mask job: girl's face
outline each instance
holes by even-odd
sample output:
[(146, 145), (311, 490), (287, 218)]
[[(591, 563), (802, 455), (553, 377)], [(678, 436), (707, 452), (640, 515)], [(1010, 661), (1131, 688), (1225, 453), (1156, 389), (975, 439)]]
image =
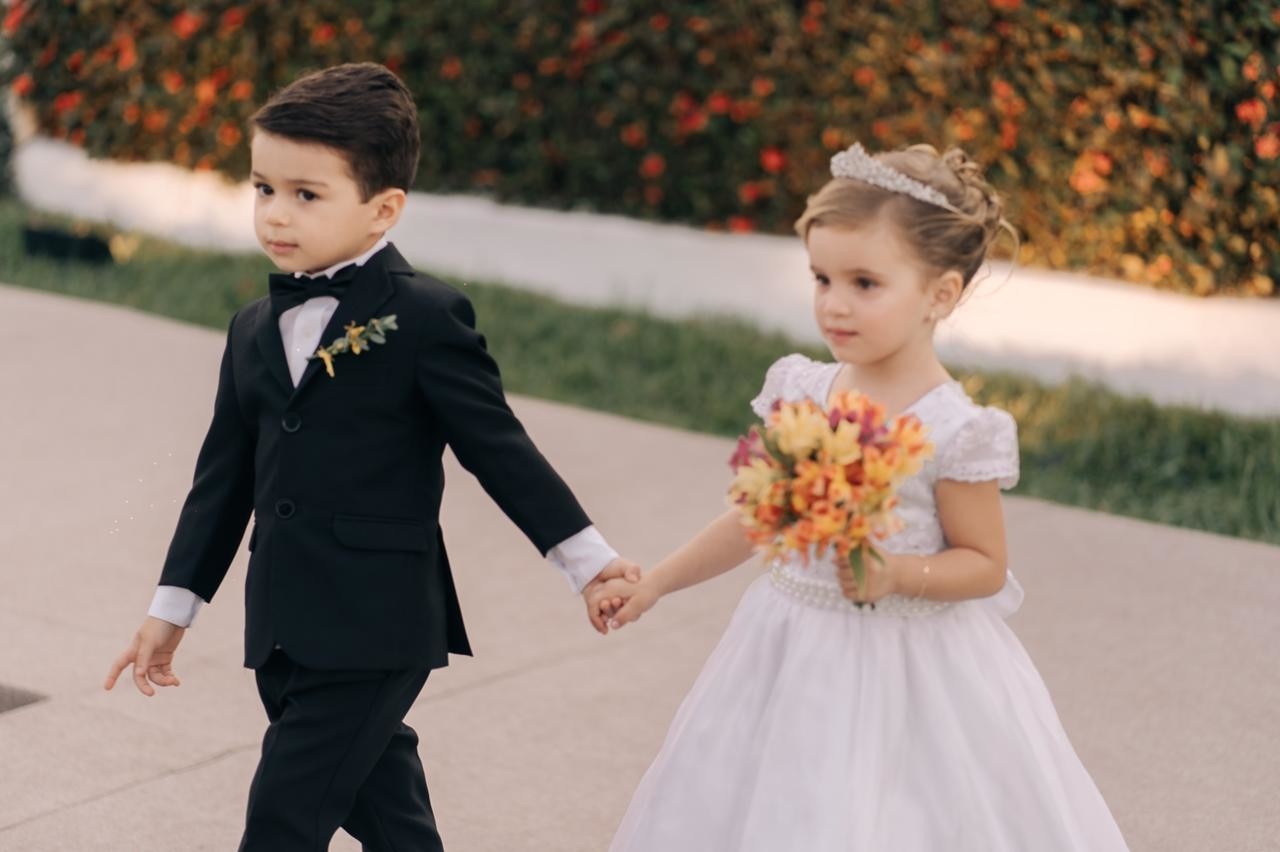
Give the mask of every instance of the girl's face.
[(887, 217), (883, 216), (856, 228), (819, 226), (810, 228), (806, 244), (815, 281), (814, 304), (816, 322), (835, 359), (860, 366), (877, 364), (912, 345), (929, 342), (934, 322), (930, 316), (937, 306), (929, 272)]

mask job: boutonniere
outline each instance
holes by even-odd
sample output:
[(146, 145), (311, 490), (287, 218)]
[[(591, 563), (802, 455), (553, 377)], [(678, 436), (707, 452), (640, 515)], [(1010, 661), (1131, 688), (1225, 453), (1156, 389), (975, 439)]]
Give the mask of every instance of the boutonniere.
[(371, 348), (372, 344), (382, 344), (386, 342), (385, 332), (397, 330), (396, 315), (392, 314), (379, 318), (369, 319), (365, 325), (356, 325), (354, 321), (345, 326), (345, 335), (334, 340), (329, 346), (319, 348), (312, 357), (322, 360), (328, 377), (334, 377), (333, 358), (338, 355), (349, 351), (356, 355)]

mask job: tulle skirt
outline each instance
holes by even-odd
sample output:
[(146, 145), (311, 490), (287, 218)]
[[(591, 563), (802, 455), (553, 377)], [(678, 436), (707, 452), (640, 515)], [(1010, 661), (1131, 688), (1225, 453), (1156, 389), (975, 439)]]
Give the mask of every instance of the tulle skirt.
[(663, 746), (642, 780), (613, 840), (610, 852), (848, 852), (852, 850), (1014, 852), (1065, 850), (1123, 850), (1127, 847), (1102, 797), (1068, 741), (1041, 677), (1003, 618), (1021, 603), (1021, 590), (1012, 575), (997, 597), (898, 616), (889, 605), (874, 611), (818, 606), (766, 574), (750, 586), (722, 638), (674, 718)]

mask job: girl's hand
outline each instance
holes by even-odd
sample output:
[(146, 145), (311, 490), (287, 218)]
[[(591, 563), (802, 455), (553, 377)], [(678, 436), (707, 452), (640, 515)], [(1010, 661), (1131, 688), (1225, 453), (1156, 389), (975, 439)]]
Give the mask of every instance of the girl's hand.
[(873, 603), (888, 595), (897, 592), (898, 588), (900, 557), (874, 550), (864, 560), (865, 571), (863, 584), (860, 588), (855, 580), (852, 567), (846, 562), (838, 566), (837, 575), (844, 596), (855, 603)]
[(620, 597), (624, 602), (621, 608), (613, 607), (613, 611), (609, 613), (609, 628), (617, 629), (640, 618), (643, 613), (651, 609), (661, 595), (655, 587), (650, 577), (646, 575), (637, 583), (617, 586), (604, 590), (609, 593), (606, 603), (612, 604)]

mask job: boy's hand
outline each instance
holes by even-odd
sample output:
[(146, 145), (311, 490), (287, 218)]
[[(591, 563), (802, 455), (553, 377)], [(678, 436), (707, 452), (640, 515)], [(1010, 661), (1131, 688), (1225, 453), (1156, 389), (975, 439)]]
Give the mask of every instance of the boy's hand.
[(134, 682), (139, 691), (149, 697), (156, 693), (151, 684), (162, 686), (180, 686), (180, 681), (172, 669), (172, 661), (178, 645), (186, 630), (163, 620), (148, 616), (144, 621), (129, 646), (113, 663), (104, 682), (104, 689), (112, 689), (123, 670), (132, 664)]
[(582, 595), (587, 604), (588, 617), (593, 627), (603, 635), (607, 635), (609, 629), (606, 620), (623, 602), (622, 598), (614, 597), (612, 605), (600, 605), (603, 599), (599, 590), (611, 581), (634, 584), (641, 579), (641, 570), (639, 565), (619, 556), (612, 561), (582, 589)]

